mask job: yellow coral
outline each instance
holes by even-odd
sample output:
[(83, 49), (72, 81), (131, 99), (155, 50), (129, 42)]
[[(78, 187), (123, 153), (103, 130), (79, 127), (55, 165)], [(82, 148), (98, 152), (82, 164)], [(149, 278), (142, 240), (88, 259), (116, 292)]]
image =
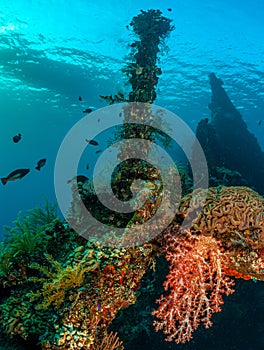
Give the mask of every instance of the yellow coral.
[(99, 345), (98, 350), (123, 350), (124, 348), (122, 344), (123, 344), (122, 340), (121, 342), (116, 332), (109, 332), (111, 333), (107, 333), (103, 339), (101, 344)]
[(69, 308), (61, 308), (61, 317), (63, 325), (57, 332), (56, 344), (48, 344), (46, 348), (51, 350), (60, 349), (62, 345), (64, 349), (77, 349), (82, 346), (83, 349), (92, 350), (117, 350), (122, 349), (122, 345), (118, 338), (113, 338), (103, 340), (109, 325), (120, 309), (127, 307), (136, 302), (136, 290), (138, 289), (140, 281), (147, 269), (148, 264), (152, 259), (153, 252), (150, 243), (140, 247), (115, 249), (97, 246), (97, 251), (103, 254), (101, 265), (96, 274), (91, 274), (91, 278), (89, 288), (85, 290), (81, 289), (74, 295), (72, 294), (70, 299), (72, 303)]
[(42, 290), (35, 293), (29, 293), (31, 300), (34, 300), (41, 296), (45, 299), (37, 306), (37, 309), (46, 308), (52, 304), (58, 309), (64, 301), (67, 293), (71, 290), (73, 290), (84, 285), (85, 278), (85, 274), (98, 268), (99, 264), (96, 262), (96, 258), (93, 257), (90, 250), (83, 258), (82, 260), (72, 266), (69, 265), (63, 268), (60, 263), (54, 260), (52, 256), (46, 255), (47, 258), (50, 263), (55, 271), (51, 271), (46, 267), (41, 266), (37, 264), (30, 266), (36, 269), (43, 273), (47, 277), (39, 279), (35, 277), (31, 278), (31, 281), (36, 282), (44, 282)]

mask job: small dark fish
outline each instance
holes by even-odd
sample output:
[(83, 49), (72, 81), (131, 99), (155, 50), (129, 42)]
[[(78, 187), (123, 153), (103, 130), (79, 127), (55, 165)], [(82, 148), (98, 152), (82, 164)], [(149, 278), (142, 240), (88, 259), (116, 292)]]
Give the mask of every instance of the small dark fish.
[(98, 142), (94, 140), (86, 139), (85, 141), (90, 144), (96, 146), (99, 144)]
[(18, 143), (21, 139), (22, 136), (19, 132), (19, 134), (14, 136), (13, 139), (14, 143)]
[(82, 97), (80, 95), (78, 98), (79, 101), (82, 101)]
[(258, 123), (259, 127), (262, 123), (262, 120), (259, 120)]
[(97, 154), (103, 151), (101, 150), (99, 150), (95, 152)]
[(88, 114), (92, 112), (92, 109), (90, 108), (88, 108), (84, 110), (83, 113), (88, 113)]
[(18, 169), (10, 173), (7, 177), (1, 178), (1, 180), (4, 186), (8, 181), (12, 181), (23, 178), (25, 175), (29, 173), (30, 169)]
[(122, 117), (122, 112), (120, 112), (119, 115), (119, 117)]
[(36, 170), (40, 170), (46, 163), (46, 159), (44, 158), (42, 159), (41, 159), (37, 162), (37, 166), (35, 168)]
[(167, 11), (171, 12), (173, 10), (170, 8), (168, 8)]

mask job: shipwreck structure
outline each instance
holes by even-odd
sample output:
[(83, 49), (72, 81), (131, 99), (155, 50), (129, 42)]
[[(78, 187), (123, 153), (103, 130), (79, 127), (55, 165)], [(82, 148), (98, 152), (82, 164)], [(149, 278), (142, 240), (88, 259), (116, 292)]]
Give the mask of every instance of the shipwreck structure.
[[(208, 107), (211, 111), (211, 119), (204, 119), (199, 122), (196, 133), (198, 139), (204, 151), (208, 164), (211, 182), (211, 185), (218, 185), (223, 180), (227, 181), (222, 185), (247, 185), (255, 189), (262, 194), (264, 193), (264, 154), (261, 149), (255, 136), (248, 130), (247, 126), (240, 113), (231, 101), (224, 88), (222, 80), (216, 77), (212, 72), (209, 76), (212, 93), (211, 102)], [(193, 155), (195, 158), (195, 146)], [(214, 183), (218, 179), (219, 183)]]

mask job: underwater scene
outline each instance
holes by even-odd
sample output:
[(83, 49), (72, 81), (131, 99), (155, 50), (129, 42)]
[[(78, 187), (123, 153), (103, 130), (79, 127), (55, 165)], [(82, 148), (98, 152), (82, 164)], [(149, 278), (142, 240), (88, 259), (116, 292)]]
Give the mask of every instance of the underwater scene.
[(0, 0), (0, 153), (0, 350), (135, 350), (207, 350), (262, 350), (264, 345), (264, 86), (261, 82), (264, 78), (264, 2), (260, 0), (149, 0), (120, 2), (116, 0), (55, 0)]

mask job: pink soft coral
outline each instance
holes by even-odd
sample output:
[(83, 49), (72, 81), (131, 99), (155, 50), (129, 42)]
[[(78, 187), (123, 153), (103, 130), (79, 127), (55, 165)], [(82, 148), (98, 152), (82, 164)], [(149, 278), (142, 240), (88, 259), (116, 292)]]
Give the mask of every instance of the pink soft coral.
[(221, 311), (221, 306), (223, 303), (223, 294), (229, 295), (234, 292), (233, 286), (235, 282), (226, 275), (229, 261), (220, 244), (215, 238), (209, 236), (193, 234), (187, 231), (180, 234), (176, 226), (169, 228), (165, 235), (163, 252), (170, 264), (170, 271), (164, 283), (164, 288), (170, 292), (166, 295), (162, 295), (157, 301), (160, 307), (152, 313), (159, 319), (154, 321), (155, 331), (162, 330), (167, 336), (166, 341), (174, 341), (177, 343), (183, 343), (192, 339), (192, 334), (202, 322), (207, 329), (212, 325), (211, 317), (213, 313)]

